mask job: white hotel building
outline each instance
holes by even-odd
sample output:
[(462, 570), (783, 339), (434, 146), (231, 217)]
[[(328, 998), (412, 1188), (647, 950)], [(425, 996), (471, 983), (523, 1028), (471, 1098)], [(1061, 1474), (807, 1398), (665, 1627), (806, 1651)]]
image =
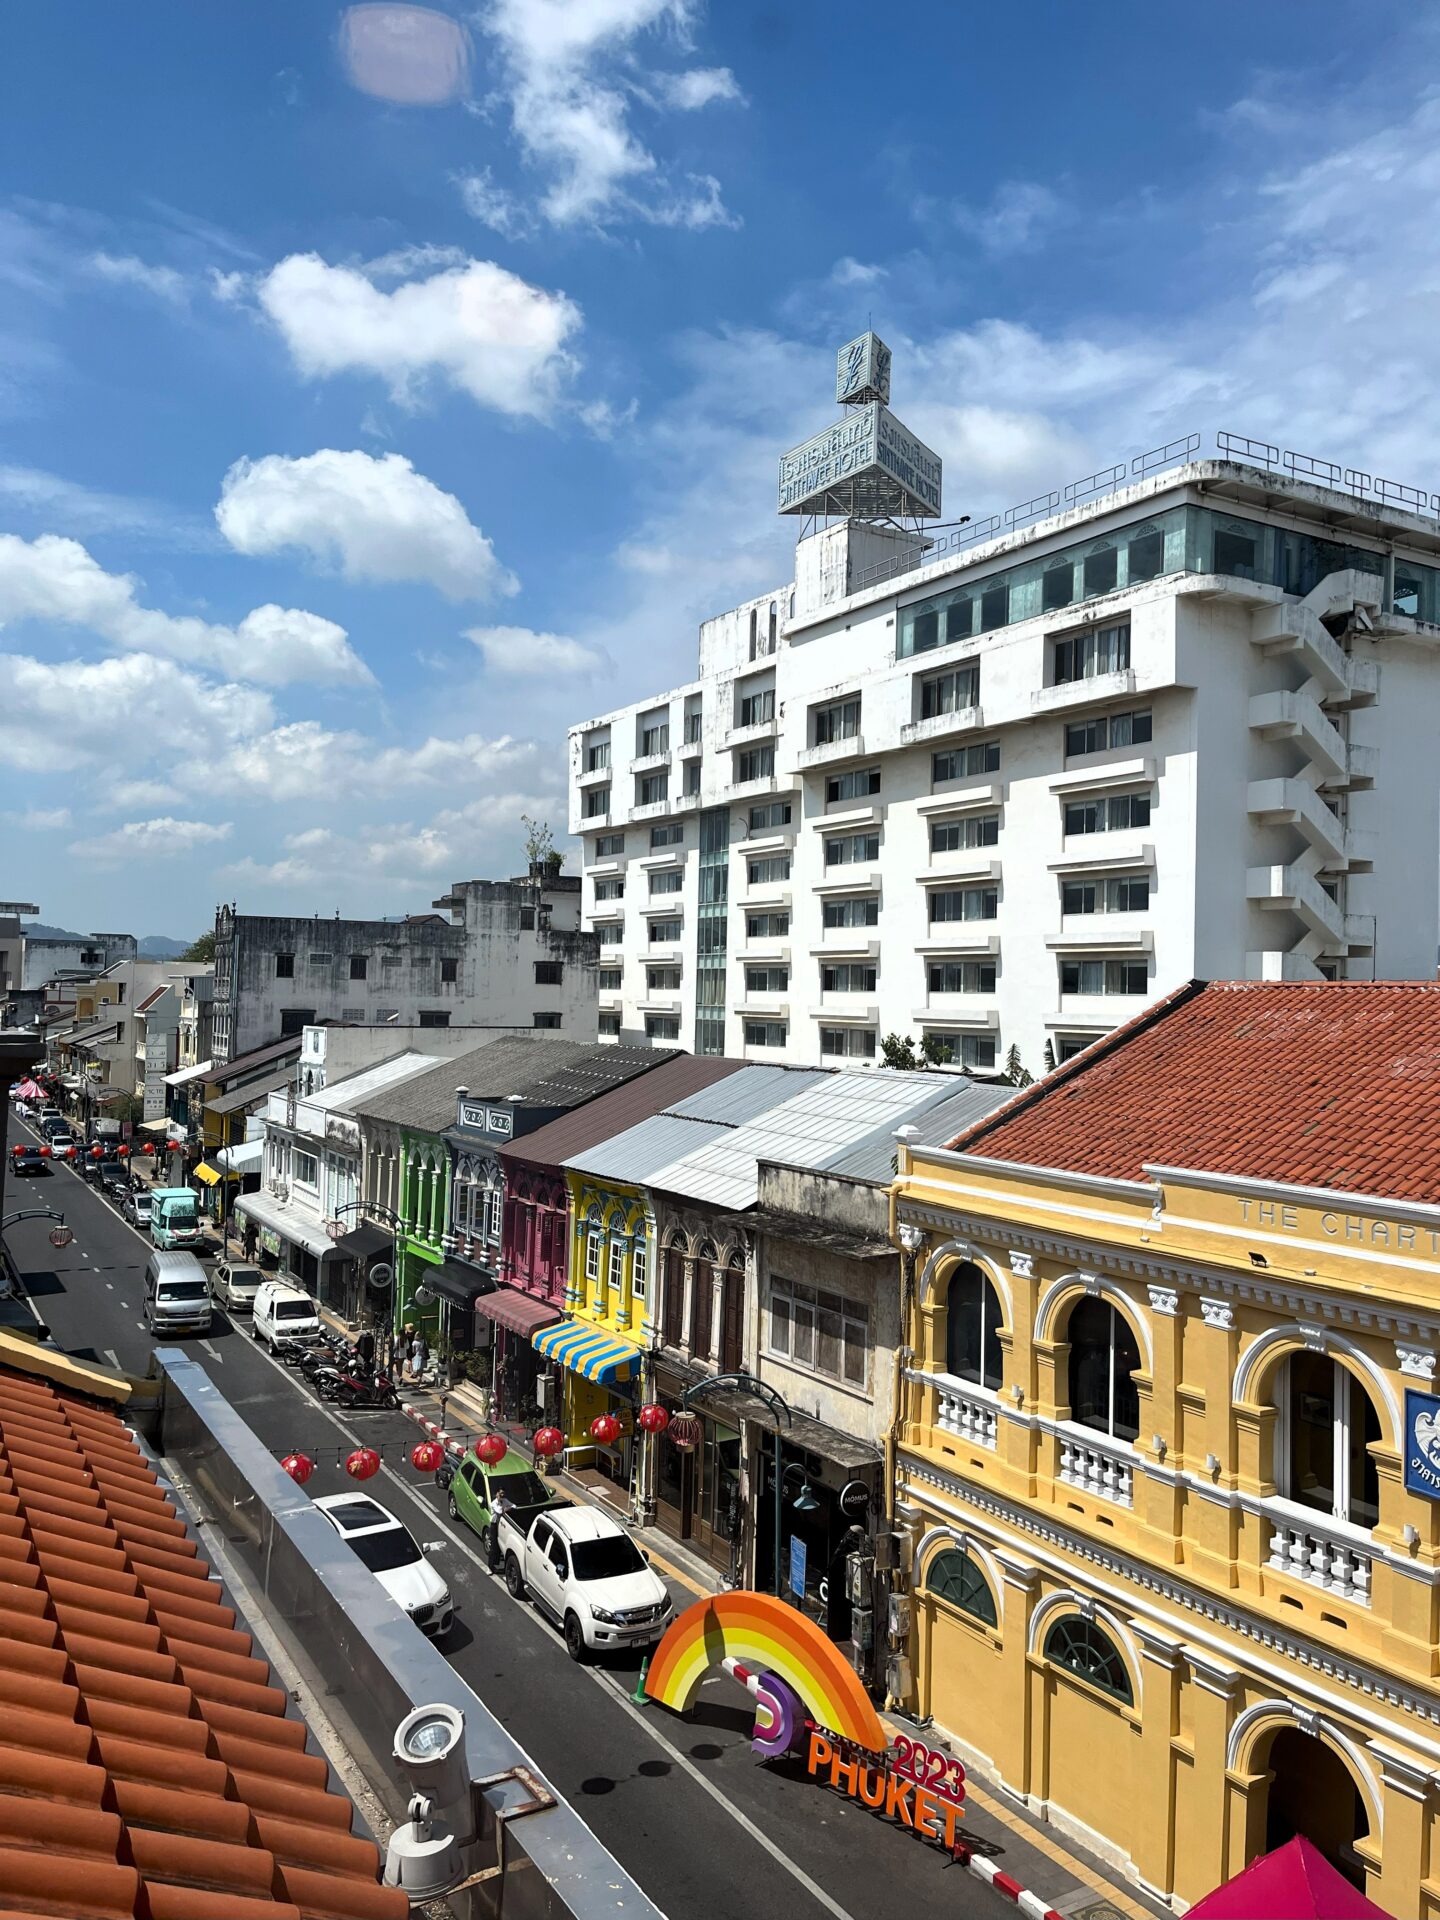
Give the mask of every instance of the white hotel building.
[(939, 1036), (963, 1065), (998, 1067), (1013, 1044), (1037, 1075), (1188, 978), (1433, 978), (1437, 952), (1440, 522), (1418, 494), (1406, 507), (1296, 479), (1275, 468), (1196, 458), (1011, 531), (963, 529), (926, 552), (929, 537), (857, 520), (828, 525), (798, 542), (795, 581), (702, 624), (696, 680), (570, 729), (570, 830), (584, 841), (584, 923), (600, 936), (600, 1032), (750, 1059), (807, 1064), (875, 1059), (882, 1035)]

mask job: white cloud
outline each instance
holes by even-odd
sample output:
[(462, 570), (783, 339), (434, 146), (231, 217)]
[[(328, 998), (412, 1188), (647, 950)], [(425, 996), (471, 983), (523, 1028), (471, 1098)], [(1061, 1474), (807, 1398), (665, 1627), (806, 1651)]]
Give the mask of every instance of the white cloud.
[(534, 221), (517, 196), (495, 183), (488, 168), (476, 173), (458, 175), (455, 180), (465, 209), (472, 217), (503, 237), (513, 239), (526, 237), (534, 231)]
[(345, 7), (339, 35), (339, 53), (346, 72), (354, 86), (376, 97), (407, 106), (439, 106), (462, 97), (469, 89), (470, 39), (463, 25), (443, 12), (413, 4), (389, 4), (381, 0)]
[(215, 514), (220, 530), (233, 548), (252, 556), (299, 548), (320, 565), (333, 567), (349, 580), (425, 582), (450, 599), (487, 599), (518, 590), (516, 578), (498, 563), (489, 540), (470, 520), (459, 500), (417, 472), (409, 460), (393, 452), (376, 458), (364, 452), (326, 449), (295, 460), (278, 455), (238, 460), (225, 476)]
[(282, 334), (299, 370), (312, 379), (359, 372), (383, 378), (396, 402), (415, 406), (432, 380), (450, 383), (483, 405), (513, 416), (545, 417), (553, 411), (577, 364), (566, 344), (582, 325), (581, 311), (566, 295), (537, 288), (493, 263), (473, 259), (384, 291), (355, 266), (332, 266), (313, 253), (282, 259), (258, 284), (259, 303)]
[(987, 206), (973, 206), (963, 202), (953, 203), (948, 210), (953, 224), (979, 242), (986, 251), (999, 255), (1027, 250), (1063, 217), (1065, 209), (1059, 194), (1041, 182), (1007, 181), (999, 185)]
[(160, 750), (165, 758), (177, 750), (223, 751), (230, 742), (256, 735), (275, 723), (270, 697), (250, 687), (211, 684), (167, 660), (135, 653), (95, 662), (53, 662), (0, 652), (0, 763), (25, 771), (65, 771), (100, 766), (112, 773)]
[(848, 255), (837, 260), (831, 270), (830, 279), (833, 284), (840, 287), (858, 287), (871, 286), (886, 277), (886, 269), (878, 264), (863, 263)]
[(214, 298), (224, 304), (234, 304), (244, 297), (251, 285), (251, 277), (243, 271), (225, 271), (211, 266), (209, 273), (210, 288)]
[(72, 816), (69, 808), (60, 807), (52, 809), (34, 808), (22, 812), (10, 813), (3, 816), (7, 823), (27, 832), (46, 832), (62, 830), (72, 826)]
[(570, 637), (515, 626), (467, 629), (466, 637), (481, 651), (487, 667), (494, 673), (513, 678), (536, 678), (554, 674), (592, 675), (611, 665), (602, 651)]
[(549, 180), (539, 207), (544, 218), (556, 226), (599, 224), (627, 215), (670, 225), (708, 226), (733, 223), (720, 201), (718, 184), (703, 176), (698, 192), (672, 191), (658, 162), (629, 123), (632, 94), (682, 111), (741, 96), (728, 69), (692, 70), (677, 74), (650, 75), (639, 72), (634, 46), (645, 36), (665, 32), (685, 46), (697, 10), (694, 0), (490, 0), (482, 24), (500, 48), (514, 130), (524, 154)]
[(222, 792), (282, 803), (296, 799), (325, 803), (359, 797), (370, 799), (416, 790), (479, 791), (499, 781), (541, 786), (564, 783), (563, 762), (554, 747), (526, 739), (470, 733), (451, 736), (432, 735), (404, 746), (385, 746), (358, 732), (327, 729), (316, 721), (301, 720), (258, 731), (226, 748), (180, 762), (173, 777), (191, 792)]
[(308, 680), (347, 684), (373, 684), (372, 675), (349, 646), (343, 627), (312, 613), (268, 604), (251, 611), (235, 627), (213, 624), (192, 616), (173, 616), (140, 605), (134, 576), (108, 574), (78, 541), (45, 534), (32, 541), (0, 533), (0, 625), (27, 619), (83, 628), (123, 648), (210, 665), (239, 678), (277, 686)]
[(123, 812), (144, 808), (170, 806), (179, 803), (183, 797), (179, 789), (172, 783), (153, 779), (135, 779), (115, 781), (107, 779), (99, 798), (107, 808)]
[(215, 824), (164, 816), (146, 820), (128, 822), (110, 833), (73, 842), (68, 850), (74, 856), (104, 864), (124, 864), (132, 861), (177, 858), (227, 839), (233, 830), (230, 822)]
[(134, 256), (118, 256), (98, 251), (90, 257), (89, 265), (95, 274), (111, 283), (134, 286), (153, 296), (173, 305), (184, 305), (188, 299), (189, 288), (186, 276), (171, 267), (147, 263)]
[[(16, 465), (0, 465), (0, 499), (23, 511), (62, 523), (79, 533), (112, 532), (164, 537), (170, 544), (200, 544), (201, 533), (185, 517), (153, 501), (90, 488), (44, 470)], [(205, 536), (213, 545), (213, 533)]]

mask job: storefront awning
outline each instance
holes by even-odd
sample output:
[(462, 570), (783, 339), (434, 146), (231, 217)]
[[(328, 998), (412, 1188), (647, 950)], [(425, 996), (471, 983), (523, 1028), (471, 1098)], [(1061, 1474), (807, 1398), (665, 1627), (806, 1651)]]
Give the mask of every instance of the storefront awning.
[(785, 1445), (817, 1455), (852, 1473), (876, 1466), (883, 1458), (878, 1447), (797, 1410), (788, 1423), (782, 1413), (778, 1419), (766, 1402), (756, 1395), (720, 1388), (711, 1393), (693, 1389), (690, 1404), (716, 1418), (724, 1418), (736, 1424), (746, 1421), (770, 1433), (778, 1429)]
[(426, 1269), (420, 1283), (451, 1303), (468, 1309), (477, 1303), (477, 1296), (490, 1290), (495, 1284), (489, 1277), (475, 1269), (448, 1261)]
[(197, 1065), (183, 1068), (164, 1076), (164, 1085), (172, 1087), (186, 1084), (202, 1077), (211, 1071), (213, 1062), (209, 1059)]
[(336, 1253), (353, 1260), (369, 1260), (378, 1254), (391, 1252), (394, 1239), (393, 1231), (371, 1222), (364, 1222), (342, 1236), (335, 1242)]
[(568, 1320), (536, 1333), (531, 1340), (535, 1349), (545, 1357), (554, 1360), (598, 1384), (606, 1385), (628, 1380), (641, 1355), (638, 1347), (586, 1322)]
[(215, 1186), (227, 1177), (235, 1177), (222, 1172), (207, 1162), (201, 1161), (194, 1169), (194, 1176), (207, 1186)]
[(509, 1287), (502, 1286), (475, 1302), (476, 1310), (496, 1324), (529, 1340), (540, 1328), (552, 1325), (563, 1318), (563, 1310), (552, 1303), (541, 1300)]
[(310, 1215), (297, 1212), (269, 1195), (261, 1194), (245, 1194), (236, 1199), (234, 1211), (237, 1218), (249, 1218), (258, 1228), (271, 1230), (282, 1240), (297, 1245), (322, 1260), (333, 1253), (332, 1244), (319, 1221)]
[(219, 1150), (215, 1156), (215, 1164), (231, 1175), (240, 1175), (259, 1171), (263, 1163), (264, 1153), (264, 1139), (244, 1142)]
[(173, 1130), (178, 1138), (183, 1136), (185, 1130), (183, 1126), (166, 1116), (139, 1122), (139, 1130), (149, 1133), (165, 1133)]

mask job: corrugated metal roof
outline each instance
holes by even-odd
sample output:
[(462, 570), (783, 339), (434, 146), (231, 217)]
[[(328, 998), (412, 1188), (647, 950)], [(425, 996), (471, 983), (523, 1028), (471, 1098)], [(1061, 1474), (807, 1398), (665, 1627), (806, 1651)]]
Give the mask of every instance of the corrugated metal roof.
[(297, 1033), (266, 1044), (228, 1062), (216, 1065), (207, 1077), (209, 1083), (222, 1085), (240, 1076), (255, 1072), (274, 1061), (278, 1061), (287, 1057), (298, 1058), (302, 1044), (302, 1036)]
[(695, 1092), (740, 1071), (742, 1063), (717, 1056), (663, 1055), (659, 1065), (581, 1108), (558, 1119), (501, 1149), (502, 1159), (558, 1168), (569, 1157), (606, 1141)]
[(294, 1069), (293, 1065), (271, 1075), (247, 1082), (230, 1093), (218, 1096), (206, 1102), (206, 1112), (221, 1115), (238, 1111), (253, 1104), (264, 1104), (270, 1092), (284, 1088), (294, 1081)]
[(734, 1075), (675, 1103), (672, 1110), (680, 1116), (722, 1123), (731, 1127), (741, 1126), (819, 1080), (836, 1077), (832, 1070), (746, 1064)]
[(785, 1164), (803, 1165), (841, 1177), (885, 1184), (892, 1179), (897, 1148), (896, 1129), (910, 1124), (918, 1128), (914, 1143), (934, 1145), (953, 1138), (956, 1131), (990, 1114), (1013, 1095), (1013, 1087), (964, 1080), (958, 1076), (916, 1075), (894, 1075), (898, 1079), (917, 1079), (930, 1083), (909, 1109), (891, 1111), (868, 1132), (826, 1160), (801, 1160), (789, 1154)]
[(370, 1117), (438, 1133), (456, 1123), (456, 1090), (463, 1085), (472, 1100), (502, 1100), (520, 1107), (579, 1108), (622, 1083), (655, 1070), (668, 1055), (650, 1048), (624, 1048), (547, 1036), (509, 1035), (467, 1053), (440, 1062), (432, 1072), (415, 1078), (393, 1092), (364, 1096), (356, 1110)]
[(679, 1100), (670, 1108), (617, 1135), (569, 1157), (563, 1164), (576, 1170), (629, 1183), (670, 1188), (669, 1171), (700, 1147), (738, 1132), (743, 1123), (807, 1086), (839, 1077), (827, 1070), (742, 1065), (733, 1074)]
[(440, 1064), (437, 1056), (414, 1050), (404, 1050), (331, 1083), (319, 1091), (303, 1098), (302, 1104), (324, 1112), (353, 1112), (357, 1102)]

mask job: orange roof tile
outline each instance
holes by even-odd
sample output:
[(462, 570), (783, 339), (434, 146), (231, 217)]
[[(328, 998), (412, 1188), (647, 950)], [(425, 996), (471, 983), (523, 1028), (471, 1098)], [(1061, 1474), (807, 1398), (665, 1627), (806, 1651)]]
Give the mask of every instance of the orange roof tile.
[(952, 1147), (977, 1156), (1104, 1177), (1141, 1181), (1146, 1163), (1432, 1205), (1440, 1200), (1440, 982), (1195, 983), (1167, 997), (957, 1137)]
[(378, 1885), (379, 1850), (351, 1834), (352, 1808), (328, 1788), (327, 1762), (306, 1750), (306, 1733), (236, 1618), (182, 1519), (116, 1415), (44, 1380), (0, 1366), (0, 1916), (66, 1916), (68, 1920), (403, 1920), (410, 1908), (404, 1893)]

